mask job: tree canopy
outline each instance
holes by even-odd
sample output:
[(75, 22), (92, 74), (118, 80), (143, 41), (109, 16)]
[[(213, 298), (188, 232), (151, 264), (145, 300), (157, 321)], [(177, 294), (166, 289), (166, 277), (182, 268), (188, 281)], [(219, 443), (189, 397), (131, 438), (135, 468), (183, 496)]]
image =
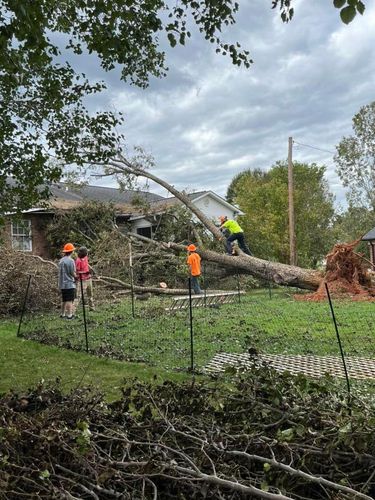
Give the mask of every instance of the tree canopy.
[[(334, 231), (335, 240), (339, 242), (349, 242), (357, 240), (374, 227), (374, 212), (363, 207), (355, 206), (350, 203), (346, 210), (337, 214), (333, 229)], [(368, 253), (367, 242), (361, 242), (356, 248), (356, 252), (363, 252), (366, 256)]]
[[(278, 162), (267, 172), (256, 170), (248, 170), (238, 175), (231, 184), (230, 189), (234, 189), (234, 200), (246, 215), (241, 218), (241, 224), (246, 234), (251, 248), (256, 256), (280, 262), (289, 262), (288, 201), (288, 171), (286, 162)], [(329, 191), (327, 183), (324, 177), (326, 167), (313, 164), (296, 163), (294, 165), (295, 192), (294, 197), (298, 263), (302, 266), (316, 266), (333, 244), (331, 229), (334, 215), (333, 196)]]
[[(67, 0), (63, 2), (54, 0), (37, 0), (30, 2), (3, 0), (0, 4), (0, 106), (1, 122), (0, 145), (0, 189), (1, 195), (0, 212), (17, 206), (21, 209), (30, 207), (35, 202), (48, 196), (48, 182), (56, 181), (61, 176), (62, 164), (81, 164), (84, 160), (106, 161), (117, 148), (119, 137), (114, 131), (116, 125), (121, 122), (121, 116), (108, 112), (89, 113), (84, 105), (85, 97), (102, 91), (106, 86), (102, 82), (90, 83), (86, 76), (75, 71), (69, 61), (69, 54), (95, 53), (99, 58), (102, 68), (107, 72), (120, 65), (122, 80), (141, 87), (146, 87), (150, 76), (161, 77), (166, 74), (165, 53), (159, 48), (161, 32), (165, 33), (171, 46), (184, 43), (190, 36), (187, 26), (187, 17), (191, 17), (207, 40), (215, 44), (217, 52), (228, 54), (234, 64), (249, 66), (251, 62), (248, 51), (240, 51), (239, 44), (229, 45), (221, 41), (218, 35), (223, 26), (233, 24), (238, 5), (230, 2), (186, 1), (170, 6), (161, 0), (111, 1)], [(9, 183), (10, 176), (15, 182)]]
[(335, 161), (337, 165), (337, 172), (344, 185), (349, 188), (348, 196), (350, 205), (361, 207), (368, 209), (374, 214), (375, 210), (375, 101), (367, 105), (362, 107), (359, 111), (353, 118), (353, 135), (343, 138), (337, 147), (337, 153), (335, 156)]
[[(165, 36), (170, 45), (185, 44), (191, 35), (188, 27), (195, 24), (206, 40), (214, 44), (217, 52), (229, 56), (234, 65), (249, 67), (252, 62), (248, 51), (242, 49), (238, 43), (227, 43), (221, 39), (221, 29), (234, 23), (239, 4), (230, 0), (182, 0), (176, 4), (160, 0), (116, 0), (109, 2), (102, 0), (35, 0), (28, 2), (1, 0), (0, 5), (0, 190), (1, 196), (0, 211), (28, 208), (38, 201), (48, 196), (48, 184), (60, 178), (63, 164), (81, 165), (85, 161), (106, 161), (117, 150), (120, 137), (113, 131), (123, 118), (110, 112), (89, 113), (84, 104), (85, 98), (102, 91), (105, 87), (104, 82), (90, 82), (85, 75), (76, 71), (69, 62), (70, 55), (96, 54), (104, 71), (120, 68), (122, 81), (146, 88), (150, 77), (164, 77), (167, 70), (164, 52), (161, 47), (161, 36)], [(272, 8), (280, 8), (282, 21), (287, 22), (293, 17), (292, 0), (272, 0)], [(358, 0), (335, 0), (334, 5), (344, 11), (349, 8), (352, 17), (357, 12), (363, 13), (364, 5)]]

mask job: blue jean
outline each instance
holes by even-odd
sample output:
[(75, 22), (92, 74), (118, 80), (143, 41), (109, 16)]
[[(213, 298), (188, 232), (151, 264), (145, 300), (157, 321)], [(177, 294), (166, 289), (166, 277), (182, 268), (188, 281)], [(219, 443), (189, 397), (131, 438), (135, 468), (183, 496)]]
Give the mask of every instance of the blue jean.
[(202, 294), (202, 291), (199, 284), (198, 276), (191, 276), (191, 284), (195, 294)]

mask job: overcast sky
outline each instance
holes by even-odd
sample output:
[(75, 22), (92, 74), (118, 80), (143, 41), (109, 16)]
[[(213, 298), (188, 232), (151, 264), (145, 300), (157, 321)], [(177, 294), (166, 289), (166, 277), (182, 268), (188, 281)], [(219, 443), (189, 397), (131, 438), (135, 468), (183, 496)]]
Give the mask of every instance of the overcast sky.
[[(327, 165), (327, 178), (338, 203), (344, 204), (345, 195), (335, 171), (332, 152), (342, 137), (351, 133), (352, 117), (362, 106), (375, 100), (375, 6), (373, 1), (366, 1), (367, 9), (363, 17), (358, 15), (349, 26), (342, 24), (339, 13), (330, 0), (295, 0), (295, 17), (290, 24), (283, 24), (277, 11), (271, 9), (271, 0), (239, 0), (240, 10), (237, 16), (237, 23), (224, 33), (225, 42), (239, 41), (243, 47), (249, 49), (254, 62), (249, 71), (232, 66), (229, 58), (216, 54), (214, 46), (203, 40), (199, 33), (195, 33), (186, 47), (167, 49), (168, 76), (162, 80), (153, 79), (146, 91), (131, 87), (118, 80), (116, 73), (105, 75), (109, 90), (97, 100), (96, 106), (124, 112), (126, 120), (124, 129), (129, 146), (140, 145), (153, 155), (156, 162), (155, 173), (181, 189), (192, 191), (204, 189), (212, 190), (223, 196), (235, 174), (249, 168), (269, 169), (276, 161), (286, 159), (289, 135), (297, 142), (322, 149), (326, 152), (295, 144), (293, 154), (295, 160)], [(108, 179), (96, 183), (103, 185), (115, 185)], [(153, 191), (167, 196), (167, 193), (151, 187)]]

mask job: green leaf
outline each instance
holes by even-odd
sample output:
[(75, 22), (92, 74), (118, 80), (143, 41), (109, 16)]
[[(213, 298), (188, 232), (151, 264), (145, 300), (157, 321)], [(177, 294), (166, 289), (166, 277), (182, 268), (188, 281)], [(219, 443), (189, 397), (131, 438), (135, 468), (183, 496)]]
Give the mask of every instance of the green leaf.
[(333, 0), (334, 7), (336, 8), (340, 8), (340, 9), (345, 5), (346, 1), (347, 0)]
[(339, 433), (343, 434), (347, 434), (352, 432), (352, 425), (350, 421), (349, 423), (339, 429)]
[(352, 6), (347, 6), (340, 11), (340, 15), (341, 19), (345, 24), (349, 24), (353, 20), (356, 15), (356, 9)]
[(175, 36), (171, 33), (168, 33), (168, 38), (170, 45), (172, 48), (176, 46), (176, 40)]
[(45, 471), (41, 471), (39, 475), (39, 478), (43, 480), (48, 479), (50, 476), (50, 474), (48, 470), (43, 470)]
[(356, 7), (358, 12), (359, 12), (362, 16), (365, 10), (365, 6), (363, 2), (359, 0)]
[(268, 463), (264, 463), (263, 467), (265, 472), (267, 472), (271, 469), (271, 465)]
[(281, 441), (287, 441), (287, 442), (292, 440), (294, 436), (294, 432), (293, 428), (289, 428), (282, 431), (279, 430), (277, 434), (277, 438)]
[(267, 482), (266, 481), (262, 481), (262, 482), (260, 486), (261, 490), (267, 492), (269, 491), (269, 486)]

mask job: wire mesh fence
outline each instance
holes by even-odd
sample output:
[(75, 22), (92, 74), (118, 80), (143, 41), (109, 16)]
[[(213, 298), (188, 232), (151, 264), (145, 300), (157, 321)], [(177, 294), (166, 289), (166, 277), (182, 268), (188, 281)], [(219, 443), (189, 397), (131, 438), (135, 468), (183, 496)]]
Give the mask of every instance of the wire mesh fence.
[[(313, 364), (322, 358), (334, 358), (340, 361), (340, 350), (328, 301), (314, 302), (304, 300), (304, 294), (297, 290), (268, 286), (241, 294), (246, 279), (229, 275), (226, 291), (217, 292), (219, 288), (223, 289), (221, 277), (213, 272), (202, 279), (203, 296), (190, 307), (187, 288), (183, 307), (172, 309), (178, 299), (172, 296), (164, 296), (141, 300), (142, 296), (137, 295), (133, 303), (129, 292), (119, 297), (97, 289), (97, 310), (92, 312), (86, 308), (84, 318), (82, 301), (74, 320), (61, 319), (59, 305), (51, 298), (50, 310), (42, 313), (34, 311), (27, 305), (35, 302), (32, 296), (36, 287), (25, 284), (25, 305), (19, 332), (22, 337), (75, 350), (86, 350), (91, 354), (129, 361), (142, 362), (172, 370), (187, 370), (204, 371), (213, 359), (218, 355), (284, 356), (285, 369), (290, 369), (294, 356), (310, 357)], [(332, 301), (345, 358), (355, 360), (366, 367), (374, 357), (374, 303), (348, 300)], [(233, 292), (231, 303), (225, 303), (223, 298), (228, 291)], [(205, 296), (214, 295), (217, 290), (213, 301), (204, 300)], [(349, 376), (354, 377), (354, 370), (349, 365)], [(372, 372), (368, 369), (369, 378)]]

